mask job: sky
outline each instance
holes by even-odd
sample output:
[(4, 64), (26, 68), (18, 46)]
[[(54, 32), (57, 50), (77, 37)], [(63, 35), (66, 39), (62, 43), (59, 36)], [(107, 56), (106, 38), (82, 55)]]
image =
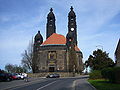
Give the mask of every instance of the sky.
[(11, 64), (15, 64), (20, 65), (21, 63), (22, 55), (21, 55), (28, 47), (29, 43), (38, 31), (39, 29), (45, 41), (46, 35), (46, 24), (47, 20), (46, 17), (50, 10), (50, 8), (53, 8), (53, 11), (55, 15), (56, 21), (56, 32), (65, 36), (67, 36), (66, 35), (68, 31), (68, 14), (70, 10), (70, 8), (72, 5), (76, 14), (77, 27), (77, 31), (78, 45), (83, 54), (83, 62), (88, 59), (89, 55), (92, 54), (93, 51), (99, 49), (97, 48), (102, 49), (108, 53), (109, 53), (109, 57), (115, 60), (114, 55), (115, 50), (117, 46), (118, 41), (120, 37), (120, 0), (0, 0), (0, 69), (4, 69), (4, 66), (9, 63)]

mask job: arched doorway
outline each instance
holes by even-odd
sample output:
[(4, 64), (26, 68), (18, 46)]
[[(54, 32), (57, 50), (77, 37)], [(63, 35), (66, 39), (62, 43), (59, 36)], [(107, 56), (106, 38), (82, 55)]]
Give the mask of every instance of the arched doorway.
[(55, 67), (53, 66), (49, 66), (49, 72), (54, 72), (55, 71)]

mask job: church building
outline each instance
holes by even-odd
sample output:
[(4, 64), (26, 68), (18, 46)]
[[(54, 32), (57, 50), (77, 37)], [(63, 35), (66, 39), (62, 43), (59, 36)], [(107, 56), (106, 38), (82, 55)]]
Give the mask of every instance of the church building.
[(115, 56), (116, 62), (116, 66), (119, 66), (120, 68), (120, 39), (119, 39), (117, 47), (115, 51)]
[(51, 7), (49, 14), (47, 16), (46, 33), (46, 40), (44, 41), (42, 36), (39, 30), (35, 36), (34, 39), (34, 46), (33, 50), (34, 54), (32, 64), (33, 73), (46, 72), (74, 72), (72, 71), (78, 72), (82, 72), (83, 68), (83, 64), (82, 60), (83, 56), (81, 51), (80, 50), (77, 45), (78, 44), (77, 37), (77, 30), (76, 19), (76, 15), (74, 11), (72, 5), (68, 14), (68, 32), (66, 36), (61, 35), (56, 33), (56, 29), (55, 20), (56, 22), (55, 16), (53, 12), (53, 10)]

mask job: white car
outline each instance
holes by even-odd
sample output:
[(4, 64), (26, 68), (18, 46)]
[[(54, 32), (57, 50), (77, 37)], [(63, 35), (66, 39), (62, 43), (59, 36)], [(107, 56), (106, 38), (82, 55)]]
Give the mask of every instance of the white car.
[(24, 79), (24, 75), (21, 74), (23, 73), (16, 73), (17, 80), (18, 79)]

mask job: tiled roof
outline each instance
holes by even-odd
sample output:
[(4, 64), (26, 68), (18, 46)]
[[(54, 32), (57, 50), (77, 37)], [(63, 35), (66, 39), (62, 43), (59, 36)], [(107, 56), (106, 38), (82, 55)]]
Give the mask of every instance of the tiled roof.
[(78, 51), (80, 51), (80, 49), (76, 46), (75, 45), (75, 50)]
[[(54, 33), (41, 44), (43, 45), (55, 45), (58, 44), (56, 45), (64, 44), (65, 46), (66, 42), (66, 38), (62, 35)], [(75, 50), (78, 51), (80, 51), (80, 49), (76, 46), (75, 45)]]
[(46, 39), (47, 40), (43, 42), (42, 45), (55, 44), (66, 44), (66, 38), (62, 35), (54, 33), (50, 36), (50, 37)]

